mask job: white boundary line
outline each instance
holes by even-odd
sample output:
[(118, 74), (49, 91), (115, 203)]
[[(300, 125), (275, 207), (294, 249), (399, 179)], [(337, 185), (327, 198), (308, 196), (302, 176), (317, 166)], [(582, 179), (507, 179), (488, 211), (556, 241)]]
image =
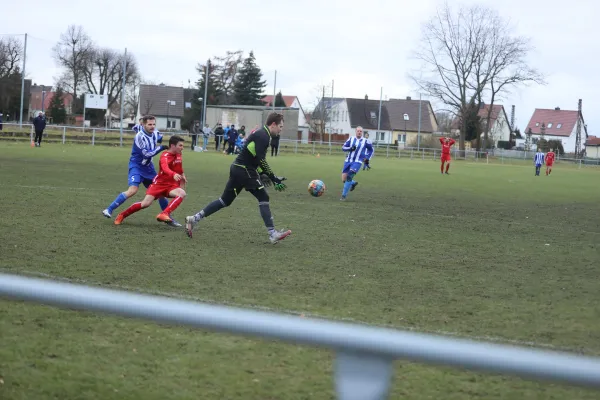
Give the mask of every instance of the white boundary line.
[[(483, 335), (467, 335), (455, 332), (440, 330), (423, 329), (418, 327), (386, 324), (369, 323), (351, 318), (317, 314), (313, 313), (248, 304), (242, 304), (225, 301), (219, 301), (183, 294), (116, 284), (105, 284), (84, 279), (77, 278), (73, 279), (35, 271), (23, 270), (18, 272), (19, 274), (45, 278), (65, 282), (84, 285), (138, 292), (138, 293), (154, 295), (199, 302), (210, 304), (216, 304), (234, 307), (243, 308), (276, 313), (282, 313), (304, 317), (337, 321), (379, 327), (410, 331), (454, 337), (479, 341), (484, 341), (509, 344), (522, 346), (544, 348), (560, 351), (574, 352), (588, 354), (598, 354), (600, 351), (596, 351), (584, 348), (574, 347), (558, 346), (546, 343), (508, 339), (499, 337)], [(0, 267), (0, 272), (15, 274), (15, 270), (8, 270)]]

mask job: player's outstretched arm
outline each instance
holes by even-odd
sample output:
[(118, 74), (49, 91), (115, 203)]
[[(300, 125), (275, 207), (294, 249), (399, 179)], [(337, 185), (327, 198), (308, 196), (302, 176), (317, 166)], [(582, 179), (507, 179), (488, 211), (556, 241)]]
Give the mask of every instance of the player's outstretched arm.
[(138, 133), (135, 138), (135, 144), (141, 152), (144, 157), (152, 157), (168, 148), (167, 146), (163, 145), (154, 149), (155, 150), (150, 150), (148, 144), (143, 137), (144, 133)]

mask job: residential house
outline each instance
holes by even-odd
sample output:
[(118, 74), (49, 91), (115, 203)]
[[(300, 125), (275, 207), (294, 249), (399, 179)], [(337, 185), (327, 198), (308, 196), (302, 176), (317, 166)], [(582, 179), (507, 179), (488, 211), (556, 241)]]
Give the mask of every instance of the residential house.
[[(498, 147), (498, 141), (510, 141), (510, 136), (512, 132), (509, 119), (503, 106), (504, 105), (494, 104), (491, 111), (490, 118), (490, 127), (488, 135), (488, 141), (494, 143), (494, 147)], [(481, 103), (478, 115), (481, 119), (483, 126), (483, 131), (482, 136), (484, 138), (488, 113), (490, 109), (490, 105), (482, 104)]]
[[(488, 145), (493, 143), (493, 147), (498, 147), (498, 141), (509, 141), (512, 130), (509, 119), (503, 106), (499, 104), (493, 104), (490, 116), (490, 129), (488, 135)], [(490, 108), (490, 104), (481, 103), (479, 106), (478, 116), (480, 117), (482, 128), (481, 138), (485, 137), (485, 133), (488, 114)], [(460, 132), (459, 121), (457, 117), (452, 124), (451, 133), (457, 136)]]
[(600, 138), (595, 136), (590, 135), (586, 141), (585, 144), (586, 157), (598, 159), (600, 159)]
[(170, 129), (177, 130), (181, 130), (181, 121), (184, 111), (184, 87), (167, 86), (161, 83), (160, 85), (140, 85), (139, 90), (139, 101), (136, 119), (137, 120), (145, 115), (152, 115), (156, 117), (157, 129), (162, 130)]
[[(55, 94), (55, 93), (50, 86), (50, 90), (46, 91), (47, 90), (42, 91), (38, 90), (34, 91), (32, 86), (29, 109), (30, 111), (30, 115), (34, 117), (41, 111), (48, 113), (48, 109), (50, 105)], [(73, 95), (70, 93), (63, 93), (63, 104), (65, 108), (67, 115), (72, 115), (73, 99)], [(36, 87), (40, 89), (40, 86)]]
[[(421, 136), (421, 140), (426, 137), (431, 137), (433, 133), (438, 131), (438, 124), (431, 103), (427, 100), (413, 100), (410, 96), (405, 99), (391, 99), (383, 103), (388, 112), (392, 131), (391, 141), (402, 148), (418, 144), (418, 136), (420, 131)], [(419, 125), (419, 105), (421, 116)]]
[[(376, 144), (389, 144), (394, 142), (388, 112), (384, 103), (381, 108), (381, 120), (379, 120), (379, 100), (369, 100), (366, 96), (365, 99), (345, 98), (323, 98), (313, 113), (313, 117), (318, 118), (322, 109), (326, 109), (326, 125), (324, 130), (325, 136), (322, 140), (327, 140), (330, 134), (332, 141), (338, 141), (345, 140), (349, 137), (354, 135), (355, 127), (362, 126), (364, 132), (369, 134), (369, 139)], [(378, 131), (378, 121), (381, 125)]]
[[(584, 149), (584, 145), (588, 137), (587, 128), (582, 115), (576, 110), (561, 110), (558, 106), (554, 109), (535, 109), (533, 114), (524, 132), (527, 133), (531, 129), (532, 135), (531, 140), (534, 147), (541, 137), (543, 125), (545, 129), (544, 135), (546, 140), (561, 140), (565, 153), (578, 153)], [(581, 123), (581, 147), (576, 150), (576, 136), (578, 119)]]
[[(309, 128), (308, 119), (305, 113), (297, 96), (288, 95), (282, 95), (286, 108), (295, 108), (299, 110), (298, 115), (298, 119), (297, 123), (298, 129), (298, 140), (300, 140), (304, 143), (307, 143), (309, 139)], [(267, 106), (272, 106), (274, 99), (274, 95), (268, 95), (262, 98), (262, 100)]]

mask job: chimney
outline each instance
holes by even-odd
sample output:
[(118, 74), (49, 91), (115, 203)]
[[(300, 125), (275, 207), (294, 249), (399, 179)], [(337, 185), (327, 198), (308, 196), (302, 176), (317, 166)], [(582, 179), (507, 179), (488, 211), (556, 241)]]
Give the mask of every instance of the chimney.
[(410, 98), (412, 97), (408, 96), (407, 95), (406, 100), (410, 101), (412, 99)]
[(560, 107), (555, 107), (555, 111), (560, 111)]
[(365, 100), (368, 100), (368, 96), (367, 93), (365, 96)]
[(484, 102), (480, 102), (479, 104), (479, 108), (482, 109), (484, 108), (485, 104)]

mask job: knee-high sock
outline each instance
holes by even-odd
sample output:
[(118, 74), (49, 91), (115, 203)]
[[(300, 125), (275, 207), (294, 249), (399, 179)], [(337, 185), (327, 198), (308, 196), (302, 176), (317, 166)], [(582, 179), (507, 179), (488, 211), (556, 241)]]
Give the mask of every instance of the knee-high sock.
[(112, 213), (112, 212), (127, 200), (127, 198), (124, 193), (120, 193), (113, 202), (109, 205), (107, 209)]
[(125, 218), (138, 211), (142, 209), (141, 202), (139, 202), (132, 204), (132, 205), (121, 213), (124, 219)]
[(269, 202), (259, 202), (259, 210), (262, 218), (264, 222), (266, 228), (271, 232), (274, 228), (274, 220), (271, 213), (270, 206)]
[(444, 170), (444, 163), (442, 160), (441, 165), (441, 171), (443, 174)]
[(169, 203), (168, 199), (164, 197), (162, 197), (158, 199), (158, 200), (161, 210), (166, 211), (164, 210), (168, 207)]
[(446, 166), (446, 171), (444, 172), (448, 172), (448, 171), (450, 167), (450, 163), (447, 163)]
[(343, 189), (342, 196), (345, 197), (346, 197), (352, 186), (353, 182), (352, 180), (350, 181), (347, 180), (344, 184)]
[(169, 203), (167, 207), (162, 211), (168, 215), (169, 215), (182, 203), (183, 199), (183, 198), (178, 196)]

